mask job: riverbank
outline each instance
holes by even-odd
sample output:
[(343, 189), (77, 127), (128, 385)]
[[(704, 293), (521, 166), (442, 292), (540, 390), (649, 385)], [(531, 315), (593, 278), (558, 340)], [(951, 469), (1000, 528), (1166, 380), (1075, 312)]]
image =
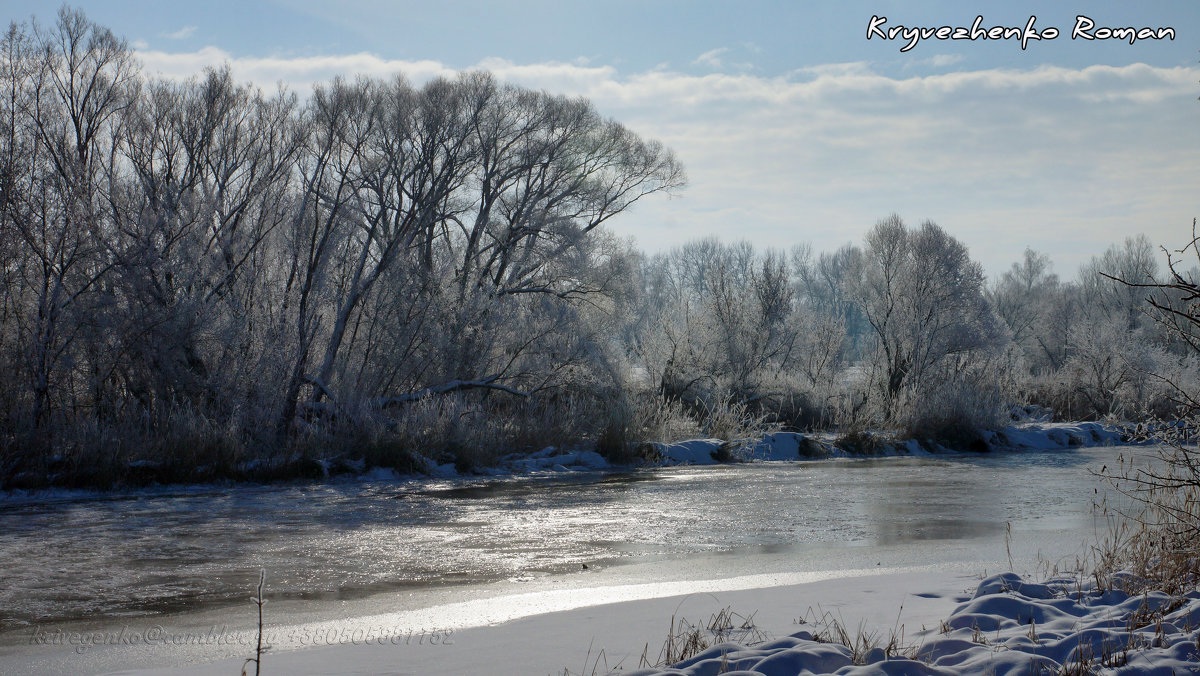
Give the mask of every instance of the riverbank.
[[(319, 622), (280, 625), (267, 622), (273, 648), (263, 657), (263, 673), (307, 675), (482, 674), (505, 676), (603, 674), (636, 670), (644, 652), (652, 660), (656, 659), (673, 620), (702, 621), (724, 608), (752, 615), (756, 626), (773, 637), (784, 637), (804, 627), (796, 623), (816, 611), (836, 613), (875, 632), (898, 628), (897, 613), (909, 637), (934, 628), (978, 580), (966, 566), (897, 569), (864, 569), (749, 576), (659, 584), (611, 586), (503, 596), (424, 609)], [(217, 639), (236, 635), (218, 631), (210, 646), (117, 645), (103, 644), (76, 654), (49, 646), (33, 656), (39, 660), (6, 672), (15, 675), (49, 673), (196, 676), (226, 676), (239, 673), (246, 657), (253, 656), (253, 643), (216, 645)], [(163, 633), (168, 636), (189, 633), (189, 629), (167, 624)], [(236, 636), (252, 638), (254, 629)]]
[[(688, 583), (688, 594), (670, 593), (682, 585), (601, 589), (610, 602), (591, 606), (589, 589), (567, 594), (535, 593), (431, 609), (418, 613), (395, 613), (307, 625), (268, 626), (271, 649), (263, 657), (264, 671), (305, 676), (321, 674), (448, 674), (485, 673), (495, 676), (629, 674), (633, 676), (693, 676), (731, 672), (777, 676), (804, 674), (989, 674), (1020, 676), (1030, 673), (1141, 674), (1196, 673), (1200, 665), (1200, 592), (1174, 597), (1154, 591), (1131, 595), (1121, 590), (1121, 578), (1108, 588), (1078, 577), (1059, 577), (1040, 585), (1010, 572), (980, 579), (964, 570), (933, 569), (827, 571), (790, 576), (807, 582), (760, 587), (789, 577), (752, 576)], [(102, 673), (126, 676), (222, 676), (238, 672), (252, 651), (254, 632), (248, 632), (239, 654), (203, 663), (162, 663), (146, 668), (92, 671), (80, 670), (80, 656), (59, 656), (11, 673)], [(694, 624), (702, 641), (716, 644), (670, 667), (639, 669), (662, 658), (665, 637)], [(128, 660), (139, 646), (89, 645), (91, 666), (104, 665), (101, 652)], [(141, 645), (140, 662), (170, 656), (162, 646)], [(736, 622), (712, 632), (706, 623), (723, 611), (731, 612)], [(233, 634), (210, 633), (213, 654), (238, 652), (214, 643)]]
[[(1041, 451), (1131, 443), (1126, 427), (1095, 422), (1056, 423), (1024, 421), (996, 430), (980, 430), (969, 444), (953, 448), (931, 439), (899, 439), (883, 433), (854, 433), (850, 434), (775, 432), (753, 439), (726, 441), (718, 439), (695, 439), (669, 443), (649, 442), (638, 445), (632, 462), (615, 462), (591, 448), (547, 447), (531, 453), (515, 453), (499, 457), (493, 465), (466, 468), (451, 461), (441, 462), (417, 455), (401, 468), (375, 465), (363, 460), (294, 458), (270, 468), (253, 461), (232, 475), (193, 481), (171, 481), (172, 472), (142, 462), (129, 469), (132, 482), (118, 483), (113, 488), (127, 490), (152, 489), (157, 486), (196, 487), (242, 483), (263, 484), (303, 481), (375, 481), (551, 475), (560, 473), (628, 470), (632, 468), (708, 465), (751, 462), (791, 462), (822, 459), (950, 455), (962, 453)], [(0, 492), (0, 500), (70, 499), (104, 493), (108, 488), (75, 488), (56, 485), (55, 476), (28, 477)]]

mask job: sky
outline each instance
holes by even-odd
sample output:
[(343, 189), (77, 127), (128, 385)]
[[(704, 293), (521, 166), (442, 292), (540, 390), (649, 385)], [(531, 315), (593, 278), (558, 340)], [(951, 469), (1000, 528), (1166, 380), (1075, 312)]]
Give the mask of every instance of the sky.
[[(651, 197), (611, 222), (611, 229), (655, 253), (707, 235), (781, 249), (808, 242), (817, 252), (857, 242), (875, 222), (895, 212), (913, 226), (930, 219), (964, 242), (991, 277), (1007, 269), (1029, 247), (1050, 255), (1056, 273), (1071, 279), (1081, 264), (1127, 237), (1144, 232), (1155, 244), (1175, 249), (1189, 242), (1192, 220), (1200, 215), (1200, 1), (1120, 2), (1098, 0), (1049, 3), (1014, 2), (617, 0), (557, 1), (214, 0), (190, 4), (143, 0), (84, 0), (73, 4), (131, 43), (149, 74), (182, 79), (228, 61), (236, 77), (272, 90), (281, 83), (304, 96), (315, 82), (357, 73), (388, 77), (401, 72), (413, 82), (481, 67), (520, 85), (590, 99), (600, 112), (672, 147), (688, 171), (689, 185), (673, 197)], [(907, 49), (908, 38), (886, 36), (889, 28), (971, 27), (978, 16), (980, 28), (1031, 26), (1042, 39), (940, 40), (934, 34)], [(1099, 27), (1173, 28), (1174, 39), (1090, 40), (1073, 34), (1080, 15)], [(0, 0), (8, 20), (53, 22), (55, 7), (43, 0)]]

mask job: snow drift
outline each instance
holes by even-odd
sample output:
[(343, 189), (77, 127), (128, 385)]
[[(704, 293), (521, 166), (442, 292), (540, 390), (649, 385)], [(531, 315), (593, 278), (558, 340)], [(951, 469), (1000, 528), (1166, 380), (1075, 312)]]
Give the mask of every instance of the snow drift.
[(667, 669), (635, 671), (630, 676), (706, 676), (719, 673), (731, 676), (804, 676), (820, 674), (859, 676), (886, 674), (991, 674), (1007, 676), (1048, 673), (1131, 674), (1171, 674), (1200, 673), (1200, 591), (1179, 598), (1156, 592), (1131, 595), (1117, 589), (1102, 589), (1074, 578), (1062, 578), (1041, 584), (1027, 582), (1012, 572), (983, 579), (973, 598), (959, 605), (943, 625), (941, 633), (915, 647), (888, 652), (881, 648), (857, 651), (808, 630), (752, 647), (723, 642)]

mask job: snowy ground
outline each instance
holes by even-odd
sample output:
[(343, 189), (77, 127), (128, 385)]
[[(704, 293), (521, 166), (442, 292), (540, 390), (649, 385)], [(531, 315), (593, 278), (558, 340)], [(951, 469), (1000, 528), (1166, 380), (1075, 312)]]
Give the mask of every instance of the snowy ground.
[[(979, 580), (968, 572), (927, 569), (831, 571), (800, 574), (791, 577), (808, 581), (786, 585), (787, 576), (759, 576), (658, 585), (653, 588), (604, 588), (599, 598), (584, 590), (536, 599), (503, 599), (471, 609), (477, 619), (486, 619), (490, 612), (499, 618), (518, 608), (549, 610), (602, 599), (617, 601), (536, 614), (487, 626), (443, 630), (435, 639), (415, 637), (397, 642), (356, 640), (351, 635), (333, 645), (267, 653), (263, 673), (308, 675), (323, 674), (489, 674), (495, 676), (586, 674), (626, 673), (637, 669), (643, 652), (656, 662), (673, 618), (702, 622), (725, 607), (744, 615), (754, 613), (754, 623), (773, 637), (784, 637), (805, 627), (796, 622), (818, 611), (834, 613), (854, 624), (887, 632), (902, 625), (909, 636), (934, 629), (958, 601), (966, 598)], [(221, 676), (238, 673), (244, 660), (238, 658), (191, 666), (112, 672), (126, 675)], [(351, 634), (360, 626), (408, 625), (404, 618), (380, 617), (326, 626), (324, 630), (344, 628)], [(431, 609), (427, 620), (438, 626), (438, 615), (462, 617), (462, 608)]]
[[(1010, 572), (980, 580), (939, 570), (811, 574), (844, 576), (791, 585), (738, 590), (724, 587), (761, 582), (752, 578), (693, 584), (697, 591), (686, 595), (620, 602), (540, 614), (490, 626), (453, 630), (396, 641), (372, 641), (348, 636), (336, 644), (267, 654), (263, 664), (268, 673), (307, 674), (597, 674), (620, 673), (642, 676), (729, 674), (747, 676), (910, 674), (988, 674), (1018, 676), (1034, 673), (1200, 674), (1200, 591), (1176, 599), (1157, 593), (1130, 596), (1118, 590), (1098, 591), (1093, 584), (1065, 577), (1045, 584), (1030, 583)], [(722, 642), (672, 668), (638, 669), (643, 654), (656, 662), (671, 622), (701, 623), (723, 608), (752, 617), (765, 642), (749, 646)], [(130, 676), (162, 673), (177, 676), (213, 676), (239, 673), (243, 660), (231, 659), (189, 667), (113, 672)], [(852, 636), (871, 635), (873, 647), (857, 650), (828, 640), (828, 626), (817, 620), (823, 617), (838, 620)], [(891, 655), (883, 648), (894, 635), (902, 647)], [(638, 590), (611, 590), (617, 596)], [(369, 618), (383, 624), (388, 618)]]
[(936, 636), (926, 636), (920, 644), (893, 654), (878, 646), (856, 650), (808, 630), (790, 636), (748, 648), (731, 643), (719, 644), (671, 668), (638, 671), (630, 676), (706, 675), (719, 673), (764, 676), (835, 673), (844, 676), (879, 674), (993, 674), (997, 676), (1025, 676), (1029, 674), (1200, 674), (1200, 591), (1175, 598), (1157, 592), (1131, 596), (1117, 589), (1098, 590), (1094, 583), (1081, 583), (1068, 578), (1044, 584), (1028, 583), (1012, 573), (988, 577), (979, 586), (973, 598), (955, 608)]

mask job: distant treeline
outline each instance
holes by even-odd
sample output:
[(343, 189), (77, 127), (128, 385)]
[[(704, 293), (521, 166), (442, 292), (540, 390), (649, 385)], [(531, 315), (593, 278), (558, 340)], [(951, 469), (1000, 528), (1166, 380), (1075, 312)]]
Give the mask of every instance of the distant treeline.
[(54, 25), (14, 25), (0, 43), (0, 475), (6, 486), (257, 477), (371, 464), (411, 469), (422, 455), (470, 467), (505, 452), (556, 444), (594, 444), (614, 457), (631, 458), (638, 441), (703, 434), (731, 437), (773, 424), (799, 429), (884, 429), (954, 441), (1001, 420), (1007, 402), (1041, 404), (1071, 419), (1169, 413), (1170, 401), (1150, 373), (1187, 368), (1182, 351), (1141, 312), (1143, 295), (1096, 273), (1143, 281), (1156, 275), (1154, 250), (1145, 239), (1129, 240), (1082, 270), (1076, 282), (1061, 282), (1034, 251), (990, 286), (964, 246), (933, 223), (910, 229), (894, 216), (880, 222), (861, 245), (817, 255), (800, 246), (785, 253), (704, 240), (649, 258), (603, 226), (643, 197), (684, 187), (684, 170), (670, 151), (599, 115), (589, 102), (525, 89), (477, 71), (415, 87), (402, 79), (336, 79), (300, 96), (235, 83), (228, 69), (210, 69), (185, 82), (147, 78), (126, 43), (74, 10), (63, 9)]

